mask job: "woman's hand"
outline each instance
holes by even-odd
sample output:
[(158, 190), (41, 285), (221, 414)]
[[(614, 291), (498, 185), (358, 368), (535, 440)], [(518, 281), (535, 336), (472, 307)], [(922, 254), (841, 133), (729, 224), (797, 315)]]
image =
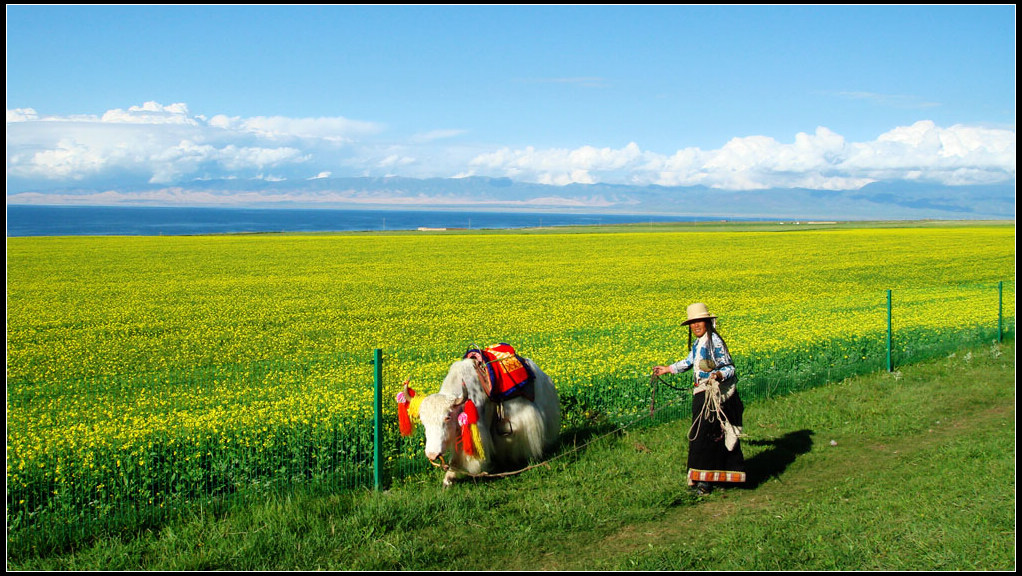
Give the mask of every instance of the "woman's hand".
[(669, 367), (665, 366), (655, 366), (653, 369), (654, 376), (660, 376), (671, 372)]

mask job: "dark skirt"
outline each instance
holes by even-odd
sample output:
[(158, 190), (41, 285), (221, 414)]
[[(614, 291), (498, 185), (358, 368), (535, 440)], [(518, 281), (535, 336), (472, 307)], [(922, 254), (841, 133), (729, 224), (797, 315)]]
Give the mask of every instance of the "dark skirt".
[[(745, 482), (745, 464), (739, 440), (732, 450), (728, 450), (725, 444), (721, 423), (716, 415), (712, 415), (712, 422), (704, 419), (697, 424), (695, 419), (700, 418), (706, 396), (705, 392), (693, 395), (692, 410), (693, 425), (689, 432), (690, 439), (688, 457), (689, 478), (690, 482)], [(721, 408), (731, 425), (741, 427), (744, 406), (736, 389), (734, 394), (722, 404)], [(691, 435), (698, 430), (698, 434), (693, 440)]]

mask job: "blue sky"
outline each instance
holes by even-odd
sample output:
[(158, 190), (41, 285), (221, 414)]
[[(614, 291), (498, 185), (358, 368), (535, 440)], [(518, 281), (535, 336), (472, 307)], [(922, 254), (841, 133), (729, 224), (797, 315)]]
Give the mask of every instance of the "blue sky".
[(1015, 180), (1015, 5), (941, 6), (7, 6), (7, 195), (72, 186), (117, 187), (145, 184), (176, 186), (207, 179), (302, 180), (327, 176), (502, 177), (547, 184), (590, 183), (705, 185), (725, 189), (804, 187), (849, 190), (881, 179), (913, 179), (961, 186)]

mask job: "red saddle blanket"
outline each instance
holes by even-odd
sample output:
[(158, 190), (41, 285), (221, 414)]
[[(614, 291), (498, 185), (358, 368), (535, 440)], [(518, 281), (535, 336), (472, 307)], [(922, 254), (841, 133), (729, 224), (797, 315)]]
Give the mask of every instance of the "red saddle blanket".
[(491, 400), (498, 402), (522, 395), (526, 396), (530, 401), (534, 400), (534, 376), (525, 361), (519, 356), (511, 345), (504, 343), (499, 343), (482, 349), (470, 348), (463, 357), (475, 359), (481, 382), (484, 391)]

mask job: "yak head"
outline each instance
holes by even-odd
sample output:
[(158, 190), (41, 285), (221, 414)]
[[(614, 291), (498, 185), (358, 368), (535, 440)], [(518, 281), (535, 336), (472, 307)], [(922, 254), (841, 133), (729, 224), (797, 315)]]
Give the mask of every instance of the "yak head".
[(452, 396), (442, 393), (431, 394), (423, 399), (419, 409), (419, 418), (425, 428), (425, 454), (430, 461), (434, 461), (441, 456), (452, 451), (459, 436), (459, 428), (458, 417), (463, 411), (468, 395), (464, 393), (460, 396)]

